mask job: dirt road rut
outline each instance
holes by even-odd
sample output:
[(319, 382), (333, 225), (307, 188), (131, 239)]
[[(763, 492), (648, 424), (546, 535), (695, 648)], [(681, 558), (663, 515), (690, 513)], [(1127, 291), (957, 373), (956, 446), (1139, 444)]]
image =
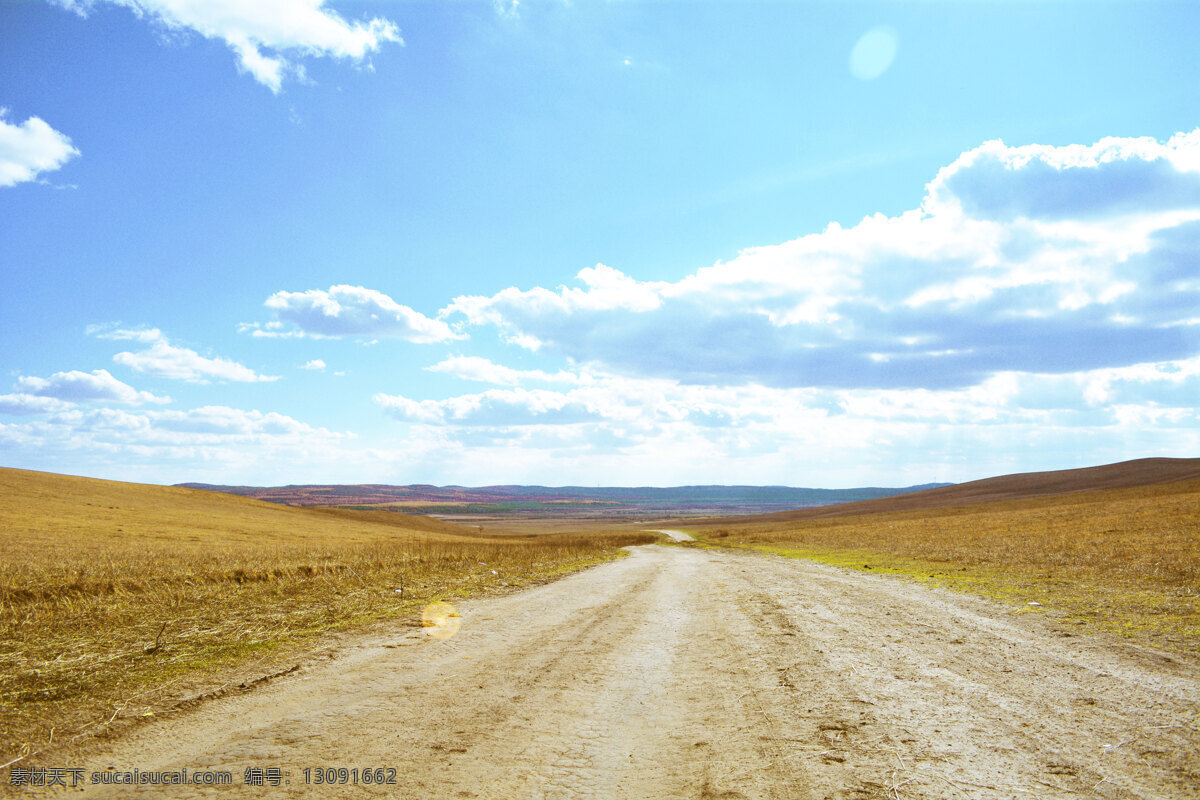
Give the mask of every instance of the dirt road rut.
[[(254, 693), (213, 701), (192, 712), (142, 728), (87, 764), (87, 769), (219, 769), (233, 772), (233, 787), (85, 788), (87, 797), (252, 797), (541, 798), (1010, 798), (1100, 797), (1172, 798), (1200, 796), (1199, 683), (1196, 664), (1060, 630), (1036, 614), (1019, 615), (974, 599), (883, 578), (760, 554), (657, 546), (633, 548), (628, 558), (507, 597), (463, 603), (461, 631), (441, 642), (412, 627), (366, 638), (334, 660), (309, 666)], [(304, 769), (394, 767), (395, 785), (306, 786)], [(245, 768), (281, 768), (280, 787), (243, 786)]]

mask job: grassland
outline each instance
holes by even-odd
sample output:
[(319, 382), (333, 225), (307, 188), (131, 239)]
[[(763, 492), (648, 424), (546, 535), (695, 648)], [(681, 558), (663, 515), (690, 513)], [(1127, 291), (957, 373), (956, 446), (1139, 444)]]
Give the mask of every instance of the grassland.
[(490, 533), (392, 512), (293, 508), (217, 493), (0, 469), (0, 764), (139, 716), (163, 713), (187, 697), (276, 668), (324, 634), (391, 617), (415, 620), (427, 603), (531, 584), (617, 556), (622, 545), (655, 540), (652, 534), (600, 532), (536, 536)]
[(1135, 487), (956, 507), (791, 521), (721, 523), (717, 521), (685, 527), (705, 543), (750, 547), (854, 569), (901, 575), (929, 584), (982, 594), (1030, 612), (1051, 611), (1077, 623), (1081, 628), (1116, 632), (1136, 641), (1186, 653), (1200, 653), (1200, 479)]
[[(415, 621), (427, 603), (534, 583), (616, 556), (621, 545), (656, 540), (655, 534), (593, 530), (566, 535), (486, 531), (388, 511), (288, 507), (231, 495), (0, 469), (0, 762), (146, 715), (164, 713), (188, 697), (286, 666), (325, 635), (391, 617)], [(1050, 611), (1087, 628), (1117, 632), (1135, 641), (1192, 653), (1200, 652), (1200, 479), (1015, 501), (827, 518), (682, 524), (706, 545), (751, 547), (856, 569), (887, 573), (996, 598), (1026, 612)], [(540, 519), (520, 523), (524, 531), (555, 529)]]

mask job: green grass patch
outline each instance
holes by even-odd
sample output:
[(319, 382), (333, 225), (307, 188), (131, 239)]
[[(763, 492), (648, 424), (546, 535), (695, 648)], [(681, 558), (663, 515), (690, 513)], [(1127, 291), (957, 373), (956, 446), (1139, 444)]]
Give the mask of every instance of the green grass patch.
[[(1049, 578), (1038, 579), (1016, 576), (1009, 571), (977, 565), (969, 566), (930, 561), (857, 549), (808, 548), (765, 545), (746, 545), (746, 548), (793, 558), (805, 559), (833, 566), (878, 574), (900, 576), (921, 584), (977, 594), (1023, 608), (1045, 608), (1062, 589), (1062, 582)], [(1039, 606), (1029, 607), (1030, 602), (1037, 602)]]

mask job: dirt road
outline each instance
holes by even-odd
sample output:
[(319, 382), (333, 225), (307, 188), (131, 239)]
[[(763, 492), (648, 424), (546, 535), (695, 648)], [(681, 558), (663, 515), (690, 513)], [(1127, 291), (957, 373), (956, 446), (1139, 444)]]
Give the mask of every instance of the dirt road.
[(652, 532), (656, 532), (664, 534), (674, 541), (678, 542), (695, 541), (694, 537), (682, 531), (663, 529), (656, 529)]
[[(411, 626), (365, 638), (338, 658), (311, 665), (256, 692), (209, 702), (194, 711), (139, 729), (85, 768), (231, 770), (233, 787), (85, 788), (85, 797), (249, 797), (544, 798), (913, 798), (1200, 797), (1199, 684), (1197, 666), (1099, 639), (1068, 635), (1038, 614), (1017, 614), (980, 601), (895, 580), (761, 554), (653, 546), (634, 548), (629, 558), (507, 597), (463, 603), (458, 635), (440, 642)], [(394, 767), (394, 785), (306, 786), (303, 769)], [(243, 786), (246, 767), (281, 768), (280, 787)]]

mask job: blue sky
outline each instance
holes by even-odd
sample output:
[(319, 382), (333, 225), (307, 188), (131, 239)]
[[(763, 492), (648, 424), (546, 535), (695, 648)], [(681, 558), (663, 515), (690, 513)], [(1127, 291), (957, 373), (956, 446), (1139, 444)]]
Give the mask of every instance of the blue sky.
[(16, 1), (0, 6), (0, 465), (130, 480), (274, 484), (287, 482), (896, 485), (1200, 452), (1200, 3), (868, 2), (396, 2), (180, 0)]

